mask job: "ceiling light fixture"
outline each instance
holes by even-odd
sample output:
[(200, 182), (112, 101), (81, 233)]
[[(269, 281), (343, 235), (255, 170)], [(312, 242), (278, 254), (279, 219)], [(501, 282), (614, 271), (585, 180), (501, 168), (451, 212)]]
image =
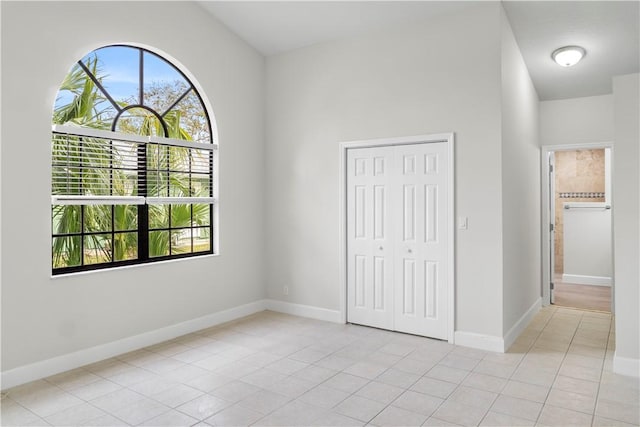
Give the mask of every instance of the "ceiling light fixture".
[(586, 54), (585, 49), (579, 46), (567, 46), (556, 49), (551, 56), (554, 61), (561, 66), (565, 67), (569, 67), (573, 66), (579, 62)]

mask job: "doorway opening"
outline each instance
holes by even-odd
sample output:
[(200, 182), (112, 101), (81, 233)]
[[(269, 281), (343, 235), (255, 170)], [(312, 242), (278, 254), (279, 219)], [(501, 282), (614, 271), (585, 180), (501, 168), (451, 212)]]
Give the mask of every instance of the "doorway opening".
[(545, 269), (543, 288), (543, 300), (548, 303), (567, 307), (607, 312), (612, 312), (613, 276), (611, 179), (612, 146), (602, 145), (549, 147), (544, 150), (543, 160), (546, 164), (546, 190), (543, 195), (543, 208), (548, 222), (544, 230), (548, 264)]

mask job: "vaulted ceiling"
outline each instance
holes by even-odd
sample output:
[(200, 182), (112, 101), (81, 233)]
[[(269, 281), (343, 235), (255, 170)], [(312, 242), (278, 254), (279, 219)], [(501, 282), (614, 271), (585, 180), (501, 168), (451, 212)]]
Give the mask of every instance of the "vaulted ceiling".
[[(541, 100), (572, 98), (610, 93), (612, 76), (640, 72), (640, 1), (504, 1), (503, 5), (539, 96)], [(337, 1), (303, 1), (297, 2), (257, 1), (237, 2), (200, 1), (201, 6), (266, 56), (273, 55), (313, 44), (352, 36), (379, 29), (430, 20), (468, 7), (476, 2), (440, 1), (379, 1), (367, 2)], [(581, 45), (588, 52), (582, 62), (571, 68), (560, 67), (551, 60), (551, 51), (566, 45)]]

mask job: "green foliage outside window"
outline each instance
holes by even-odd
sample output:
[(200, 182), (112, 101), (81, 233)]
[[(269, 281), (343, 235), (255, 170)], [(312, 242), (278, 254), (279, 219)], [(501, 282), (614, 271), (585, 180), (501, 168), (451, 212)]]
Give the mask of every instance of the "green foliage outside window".
[[(100, 264), (164, 256), (211, 251), (211, 207), (207, 204), (174, 204), (170, 205), (150, 205), (143, 210), (134, 205), (52, 205), (52, 269)], [(129, 54), (132, 49), (143, 55), (154, 55), (141, 49), (122, 46), (110, 46), (93, 52), (82, 60), (85, 69), (76, 63), (62, 82), (52, 117), (53, 124), (78, 126), (140, 135), (155, 136), (206, 143), (211, 143), (210, 125), (199, 96), (184, 78), (152, 80), (143, 84), (141, 107), (134, 107), (141, 102), (133, 93), (119, 97), (110, 94), (112, 99), (124, 112), (117, 117), (118, 110), (104, 92), (110, 93), (111, 89), (104, 89), (111, 77), (101, 69), (101, 53), (109, 48), (109, 59), (118, 48)], [(53, 164), (52, 195), (73, 193), (75, 188), (83, 188), (83, 195), (139, 196), (137, 164), (127, 164), (136, 154), (137, 146), (123, 144), (111, 149), (104, 141), (69, 137), (64, 141), (54, 136), (52, 140)], [(148, 145), (145, 154), (148, 170), (146, 196), (197, 197), (208, 197), (212, 194), (210, 170), (193, 170), (194, 155), (208, 156), (208, 151)], [(139, 254), (140, 211), (146, 213), (148, 254)], [(56, 159), (77, 158), (86, 163), (83, 170), (66, 167), (56, 168)], [(68, 182), (80, 182), (79, 186), (66, 187), (54, 176), (63, 173)], [(121, 162), (108, 168), (99, 162)], [(163, 59), (149, 56), (158, 64)], [(96, 84), (86, 70), (101, 84)], [(122, 154), (121, 158), (113, 152)]]

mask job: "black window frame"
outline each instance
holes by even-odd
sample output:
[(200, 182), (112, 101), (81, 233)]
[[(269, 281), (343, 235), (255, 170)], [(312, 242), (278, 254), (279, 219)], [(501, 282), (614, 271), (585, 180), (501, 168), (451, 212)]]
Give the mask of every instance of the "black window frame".
[[(111, 229), (106, 231), (85, 231), (84, 215), (87, 204), (76, 204), (80, 209), (80, 227), (77, 232), (65, 233), (54, 233), (54, 210), (56, 205), (52, 203), (51, 219), (52, 239), (52, 275), (57, 275), (88, 271), (109, 269), (118, 267), (143, 264), (215, 254), (215, 216), (217, 212), (217, 199), (215, 202), (199, 203), (192, 201), (185, 203), (173, 203), (173, 205), (189, 205), (191, 222), (189, 227), (172, 227), (170, 214), (172, 203), (166, 203), (169, 207), (169, 220), (166, 228), (149, 228), (149, 203), (137, 204), (137, 229), (125, 230), (115, 230), (115, 206), (111, 204)], [(197, 96), (205, 116), (211, 147), (203, 148), (208, 151), (208, 173), (197, 172), (202, 176), (207, 176), (208, 182), (209, 198), (215, 197), (217, 181), (217, 170), (213, 170), (217, 157), (217, 144), (214, 140), (210, 116), (202, 97), (188, 77), (178, 68), (169, 61), (156, 53), (142, 47), (118, 44), (100, 47), (92, 52), (111, 47), (124, 47), (139, 50), (139, 85), (138, 104), (129, 104), (123, 107), (117, 103), (97, 78), (80, 59), (77, 63), (117, 112), (111, 123), (111, 130), (115, 139), (122, 140), (116, 135), (123, 135), (116, 131), (118, 121), (126, 111), (136, 108), (142, 108), (153, 114), (162, 125), (163, 137), (157, 136), (156, 140), (168, 137), (168, 126), (163, 117), (172, 110), (191, 92)], [(144, 53), (153, 55), (170, 65), (184, 80), (188, 85), (185, 91), (163, 112), (159, 112), (144, 104)], [(137, 258), (116, 261), (113, 246), (111, 248), (111, 260), (107, 262), (89, 264), (85, 264), (85, 238), (95, 235), (110, 234), (112, 246), (117, 234), (137, 232)], [(66, 237), (79, 237), (81, 245), (80, 265), (61, 267), (54, 267), (54, 239)], [(148, 197), (148, 174), (150, 170), (148, 162), (148, 150), (153, 145), (159, 145), (152, 141), (148, 144), (140, 143), (137, 150), (137, 196)], [(168, 255), (151, 256), (149, 252), (150, 233), (156, 231), (165, 231), (169, 232)], [(174, 231), (190, 230), (191, 240), (191, 253), (172, 253), (172, 238)], [(207, 250), (194, 252), (194, 232), (197, 228), (208, 230), (209, 241)], [(208, 204), (208, 225), (193, 225), (193, 207), (199, 204)], [(189, 171), (167, 171), (167, 173), (189, 173), (189, 187), (191, 192), (192, 177), (191, 158), (189, 156)], [(110, 194), (113, 194), (113, 180), (110, 180)], [(54, 128), (52, 135), (52, 139), (59, 135)], [(81, 127), (75, 136), (82, 135)], [(170, 151), (170, 142), (165, 145)], [(52, 158), (52, 167), (56, 166)]]

